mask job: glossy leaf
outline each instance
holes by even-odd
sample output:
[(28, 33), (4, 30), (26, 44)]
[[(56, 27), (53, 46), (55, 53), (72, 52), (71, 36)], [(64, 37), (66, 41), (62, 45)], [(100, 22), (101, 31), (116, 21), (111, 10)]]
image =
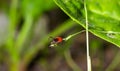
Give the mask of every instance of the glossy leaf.
[[(97, 36), (101, 38), (118, 46), (120, 46), (120, 27), (119, 29), (120, 25), (120, 1), (118, 0), (113, 0), (115, 1), (111, 0), (86, 0), (88, 14), (89, 30), (92, 33)], [(84, 4), (82, 0), (54, 0), (59, 7), (68, 15), (75, 21), (81, 25), (85, 28), (85, 17), (84, 8)]]

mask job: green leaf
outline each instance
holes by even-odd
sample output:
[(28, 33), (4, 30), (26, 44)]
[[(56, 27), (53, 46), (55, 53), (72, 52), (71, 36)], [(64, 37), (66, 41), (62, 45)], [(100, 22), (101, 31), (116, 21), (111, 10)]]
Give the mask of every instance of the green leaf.
[[(120, 28), (119, 30), (120, 24), (120, 1), (118, 0), (113, 0), (115, 1), (111, 0), (86, 0), (87, 5), (88, 17), (89, 27), (89, 31), (95, 35), (101, 38), (118, 46), (120, 46)], [(85, 20), (84, 5), (82, 1), (83, 0), (54, 0), (57, 5), (68, 15), (75, 21), (81, 25), (85, 28)]]

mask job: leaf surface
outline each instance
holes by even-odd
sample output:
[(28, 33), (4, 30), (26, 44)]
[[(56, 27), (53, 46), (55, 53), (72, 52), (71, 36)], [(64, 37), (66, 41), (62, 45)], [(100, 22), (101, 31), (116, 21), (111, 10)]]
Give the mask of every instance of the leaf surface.
[[(118, 46), (119, 48), (120, 44), (120, 1), (118, 0), (113, 0), (115, 1), (111, 0), (86, 0), (87, 8), (88, 15), (89, 31), (95, 35), (101, 38)], [(82, 0), (54, 0), (57, 5), (71, 18), (85, 28), (85, 19), (84, 4)]]

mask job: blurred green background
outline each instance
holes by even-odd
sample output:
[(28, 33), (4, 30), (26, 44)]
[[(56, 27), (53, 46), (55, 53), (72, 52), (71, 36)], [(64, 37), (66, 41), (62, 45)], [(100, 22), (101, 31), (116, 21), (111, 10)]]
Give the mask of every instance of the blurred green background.
[[(70, 19), (61, 9), (57, 7), (53, 0), (0, 0), (0, 71), (86, 71), (87, 66), (86, 63), (86, 43), (85, 32), (82, 33), (73, 37), (73, 38), (66, 42), (61, 43), (63, 44), (58, 45), (58, 47), (52, 48), (49, 47), (50, 43), (50, 41), (49, 37), (54, 37), (59, 36), (66, 37), (70, 35), (80, 31), (84, 29), (83, 28), (75, 22)], [(120, 67), (119, 69), (120, 63), (120, 53), (119, 48), (110, 43), (107, 42), (95, 36), (90, 33), (90, 53), (92, 61), (92, 71), (120, 71)]]

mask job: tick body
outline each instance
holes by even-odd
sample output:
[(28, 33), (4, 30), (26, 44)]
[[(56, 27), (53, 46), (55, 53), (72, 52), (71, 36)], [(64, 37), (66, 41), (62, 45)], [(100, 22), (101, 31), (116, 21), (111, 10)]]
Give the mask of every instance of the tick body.
[(50, 47), (53, 47), (58, 46), (56, 45), (63, 42), (63, 38), (61, 37), (56, 37), (54, 38), (53, 38), (50, 44)]
[(57, 37), (52, 40), (57, 43), (61, 43), (63, 40), (63, 38), (61, 37)]

